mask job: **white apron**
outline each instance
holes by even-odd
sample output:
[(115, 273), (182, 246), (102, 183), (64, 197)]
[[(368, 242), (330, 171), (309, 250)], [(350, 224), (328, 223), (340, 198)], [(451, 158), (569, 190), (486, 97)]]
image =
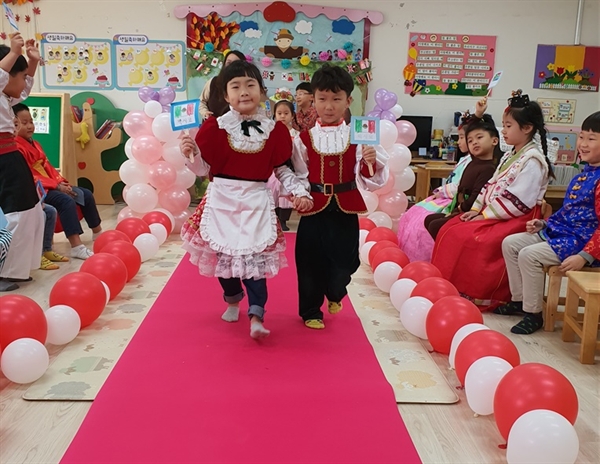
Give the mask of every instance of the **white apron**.
[(274, 210), (274, 202), (271, 194), (264, 182), (257, 182), (227, 179), (215, 177), (208, 187), (206, 194), (206, 201), (200, 224), (200, 233), (203, 240), (208, 243), (211, 249), (218, 253), (222, 253), (232, 256), (240, 256), (260, 253), (277, 240), (277, 220)]

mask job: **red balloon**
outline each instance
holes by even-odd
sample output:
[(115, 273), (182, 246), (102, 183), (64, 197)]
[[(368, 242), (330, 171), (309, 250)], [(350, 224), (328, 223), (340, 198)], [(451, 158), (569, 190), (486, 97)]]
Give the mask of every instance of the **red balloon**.
[[(85, 272), (75, 272), (66, 275), (59, 279), (55, 284), (50, 293), (49, 300), (50, 306), (61, 305), (66, 305), (72, 307), (79, 314), (81, 321), (81, 328), (88, 326), (94, 322), (100, 315), (105, 307), (106, 299), (106, 291), (100, 280), (95, 276)], [(117, 243), (127, 243), (125, 242), (114, 242)]]
[(410, 297), (420, 296), (430, 300), (433, 304), (445, 296), (459, 296), (459, 293), (455, 286), (445, 279), (441, 277), (429, 277), (417, 283), (417, 285), (413, 290)]
[(151, 224), (158, 223), (163, 225), (167, 231), (167, 236), (171, 233), (174, 225), (172, 224), (170, 219), (167, 215), (162, 212), (158, 211), (152, 211), (145, 214), (141, 219), (149, 225)]
[(127, 270), (127, 282), (131, 281), (141, 267), (141, 255), (135, 246), (130, 243), (122, 241), (117, 241), (107, 245), (103, 248), (102, 253), (107, 253), (118, 257), (124, 264)]
[(501, 379), (497, 387), (494, 398), (494, 413), (497, 426), (502, 436), (507, 439), (512, 426), (519, 417), (529, 411), (540, 409), (551, 410), (565, 417), (571, 424), (575, 423), (578, 413), (578, 400), (576, 392), (570, 381), (562, 373), (547, 365), (536, 363), (526, 363), (511, 370)]
[(376, 242), (370, 250), (368, 256), (368, 260), (370, 265), (372, 266), (372, 263), (373, 259), (378, 252), (386, 248), (398, 248), (397, 244), (388, 240), (383, 240)]
[(483, 318), (481, 312), (475, 304), (468, 300), (459, 296), (446, 296), (436, 301), (431, 308), (426, 317), (426, 331), (428, 339), (434, 350), (443, 354), (449, 354), (452, 341), (454, 336), (459, 329), (465, 325), (472, 323), (483, 323)]
[(0, 297), (0, 352), (12, 342), (21, 338), (32, 338), (37, 340), (44, 344), (46, 340), (48, 330), (46, 318), (43, 309), (33, 300), (25, 296), (14, 294)]
[(361, 230), (365, 230), (370, 231), (378, 226), (371, 220), (365, 217), (361, 217), (360, 219), (359, 217), (359, 229)]
[(102, 233), (94, 242), (93, 249), (94, 253), (99, 253), (103, 247), (112, 242), (121, 240), (131, 243), (131, 239), (123, 232), (118, 230), (109, 230)]
[(139, 218), (131, 217), (123, 220), (117, 224), (116, 229), (124, 233), (129, 237), (132, 243), (139, 235), (145, 233), (151, 233), (148, 224)]
[(514, 367), (520, 365), (520, 358), (519, 353), (516, 347), (510, 339), (501, 333), (491, 330), (482, 330), (470, 334), (464, 338), (458, 347), (455, 358), (455, 364), (456, 374), (461, 384), (464, 385), (466, 374), (473, 362), (483, 357), (490, 356), (500, 357), (508, 362)]
[(430, 263), (423, 261), (416, 261), (410, 263), (403, 268), (399, 278), (403, 278), (410, 279), (418, 283), (423, 280), (430, 277), (442, 277), (442, 275), (438, 268), (434, 265)]
[(385, 227), (377, 227), (371, 230), (370, 230), (366, 238), (365, 243), (371, 241), (378, 242), (384, 240), (388, 240), (398, 245), (398, 240), (397, 236), (392, 230)]
[(80, 269), (80, 272), (85, 272), (93, 275), (105, 283), (109, 287), (111, 300), (115, 298), (125, 286), (128, 277), (127, 268), (121, 259), (109, 253), (98, 253), (85, 260)]
[[(394, 248), (390, 247), (381, 250), (374, 255), (372, 262), (372, 269), (375, 270), (381, 263), (386, 261), (395, 262), (403, 268), (411, 262), (404, 252), (397, 247)], [(379, 242), (372, 247), (375, 248)]]

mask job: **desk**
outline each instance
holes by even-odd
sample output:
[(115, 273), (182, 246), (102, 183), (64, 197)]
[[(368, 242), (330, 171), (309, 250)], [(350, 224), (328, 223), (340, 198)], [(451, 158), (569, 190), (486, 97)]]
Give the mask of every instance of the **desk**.
[(548, 186), (547, 190), (544, 196), (544, 198), (549, 205), (551, 206), (553, 211), (557, 211), (562, 206), (566, 192), (567, 186), (563, 185), (558, 185), (556, 186), (552, 185)]
[(431, 163), (442, 163), (448, 165), (456, 165), (456, 161), (445, 160), (439, 159), (434, 159), (419, 157), (412, 157), (411, 160), (410, 165), (417, 165)]
[(436, 178), (445, 179), (452, 173), (455, 167), (442, 162), (443, 163), (431, 163), (424, 165), (417, 165), (412, 167), (416, 175), (416, 183), (415, 202), (421, 201), (429, 195), (431, 179)]

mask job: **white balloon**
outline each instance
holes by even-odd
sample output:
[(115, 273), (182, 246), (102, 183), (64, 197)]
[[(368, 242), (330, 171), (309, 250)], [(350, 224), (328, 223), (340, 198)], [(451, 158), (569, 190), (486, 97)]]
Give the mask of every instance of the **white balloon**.
[(396, 143), (390, 148), (387, 152), (389, 156), (388, 165), (390, 171), (395, 175), (401, 175), (406, 168), (409, 167), (412, 157), (410, 150), (404, 145)]
[(373, 241), (369, 241), (369, 242), (364, 243), (360, 249), (359, 256), (361, 261), (365, 264), (369, 265), (369, 262), (368, 255), (371, 249), (375, 244), (377, 242)]
[(182, 155), (181, 150), (179, 146), (179, 139), (171, 142), (165, 143), (163, 147), (163, 154), (162, 156), (164, 160), (170, 163), (178, 169), (184, 167), (186, 162), (186, 158)]
[(105, 305), (107, 305), (109, 303), (110, 299), (110, 289), (107, 284), (103, 281), (101, 281), (105, 289), (106, 295), (106, 301)]
[(576, 462), (579, 450), (579, 442), (577, 434), (572, 424), (560, 414), (549, 410), (539, 409), (527, 412), (516, 420), (510, 430), (507, 442), (507, 452), (506, 457), (508, 464), (524, 464), (541, 463), (572, 464)]
[(148, 166), (138, 162), (133, 159), (129, 159), (122, 163), (119, 169), (119, 175), (121, 179), (126, 185), (141, 184), (147, 184), (149, 180)]
[(48, 332), (46, 342), (55, 345), (63, 345), (72, 341), (78, 334), (81, 327), (81, 323), (79, 315), (72, 307), (64, 305), (56, 305), (46, 309), (45, 314), (48, 326)]
[(158, 211), (163, 213), (169, 217), (172, 226), (170, 231), (169, 232), (169, 233), (173, 233), (175, 230), (175, 218), (173, 214), (169, 211), (163, 208), (155, 208), (154, 211)]
[(49, 363), (49, 356), (48, 352), (43, 344), (37, 340), (30, 338), (22, 338), (12, 342), (4, 348), (0, 361), (0, 368), (3, 374), (11, 381), (15, 383), (24, 384), (30, 383), (39, 379), (47, 370)]
[(151, 118), (155, 118), (156, 117), (162, 113), (162, 106), (158, 101), (152, 100), (150, 100), (144, 104), (144, 112), (147, 116)]
[(392, 286), (398, 279), (398, 277), (402, 269), (401, 266), (394, 262), (387, 261), (379, 264), (374, 272), (374, 281), (377, 287), (382, 291), (386, 293), (389, 293)]
[(423, 297), (417, 296), (408, 298), (402, 306), (400, 310), (400, 320), (404, 327), (412, 334), (422, 339), (427, 340), (426, 327), (426, 317), (433, 304), (431, 301)]
[(162, 142), (170, 142), (175, 140), (179, 138), (179, 133), (172, 130), (170, 117), (170, 113), (162, 113), (155, 117), (152, 123), (152, 131), (155, 137)]
[(126, 155), (128, 159), (132, 159), (132, 147), (134, 139), (135, 138), (129, 138), (125, 144), (124, 149)]
[(150, 233), (142, 233), (134, 240), (133, 244), (140, 253), (142, 262), (144, 262), (151, 258), (155, 256), (159, 249), (159, 243), (156, 237)]
[(393, 283), (390, 289), (390, 299), (392, 304), (397, 311), (399, 311), (404, 303), (409, 299), (411, 294), (417, 283), (411, 279), (402, 278)]
[(361, 189), (360, 192), (363, 197), (368, 213), (372, 213), (376, 211), (378, 206), (379, 198), (375, 193)]
[(364, 244), (366, 240), (366, 238), (369, 232), (368, 230), (361, 229), (359, 232), (359, 250), (361, 249)]
[(395, 175), (395, 180), (394, 189), (401, 190), (399, 191), (405, 192), (411, 188), (414, 185), (416, 177), (414, 172), (411, 167), (407, 167), (400, 173)]
[(403, 109), (401, 105), (397, 104), (389, 110), (396, 118), (397, 119), (401, 117), (403, 113)]
[(147, 184), (140, 184), (131, 185), (127, 193), (127, 205), (134, 211), (140, 213), (146, 213), (151, 211), (158, 205), (158, 193), (153, 187)]
[(455, 358), (458, 347), (463, 340), (470, 334), (477, 331), (482, 330), (489, 330), (489, 328), (483, 324), (477, 323), (471, 323), (465, 325), (458, 330), (455, 334), (452, 340), (451, 345), (449, 356), (449, 363), (451, 368), (454, 369), (455, 367)]
[(157, 239), (159, 246), (163, 244), (166, 240), (168, 233), (164, 225), (159, 223), (149, 224), (150, 231), (153, 236)]
[(379, 130), (380, 136), (380, 145), (386, 150), (392, 147), (395, 143), (398, 136), (398, 132), (397, 128), (394, 123), (390, 121), (382, 119), (380, 122)]
[(184, 166), (184, 167), (177, 169), (177, 177), (174, 185), (178, 186), (184, 189), (187, 189), (194, 185), (196, 180), (196, 176), (188, 167)]
[(475, 361), (469, 368), (466, 374), (465, 381), (465, 393), (469, 407), (477, 414), (482, 415), (491, 415), (494, 411), (493, 405), (496, 389), (501, 379), (513, 368), (511, 364), (501, 358), (493, 356), (486, 356)]
[(392, 220), (389, 215), (381, 211), (376, 211), (366, 216), (376, 224), (376, 226), (386, 227), (390, 229), (392, 228)]

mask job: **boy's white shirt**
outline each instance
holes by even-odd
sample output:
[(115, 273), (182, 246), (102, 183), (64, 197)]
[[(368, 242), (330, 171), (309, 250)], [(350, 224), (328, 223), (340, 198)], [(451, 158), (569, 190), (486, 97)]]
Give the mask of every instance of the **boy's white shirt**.
[[(337, 126), (321, 126), (318, 120), (314, 127), (310, 129), (315, 149), (322, 153), (338, 153), (346, 147), (350, 138), (350, 127), (344, 122)], [(356, 162), (354, 170), (358, 186), (365, 190), (373, 191), (382, 187), (387, 183), (389, 176), (389, 170), (387, 165), (389, 157), (384, 149), (379, 145), (374, 146), (376, 151), (375, 174), (371, 177), (364, 177), (361, 173), (362, 149), (362, 145), (358, 145), (356, 152)], [(293, 146), (292, 163), (294, 167), (295, 175), (303, 181), (306, 188), (310, 188), (307, 163), (308, 161), (307, 148), (302, 141), (300, 136), (295, 136)]]
[(14, 134), (15, 130), (14, 119), (14, 113), (11, 107), (26, 99), (29, 95), (34, 83), (34, 79), (27, 74), (25, 87), (21, 95), (17, 98), (10, 97), (3, 93), (4, 89), (8, 83), (10, 74), (0, 67), (0, 88), (2, 92), (0, 96), (0, 133), (10, 133)]

